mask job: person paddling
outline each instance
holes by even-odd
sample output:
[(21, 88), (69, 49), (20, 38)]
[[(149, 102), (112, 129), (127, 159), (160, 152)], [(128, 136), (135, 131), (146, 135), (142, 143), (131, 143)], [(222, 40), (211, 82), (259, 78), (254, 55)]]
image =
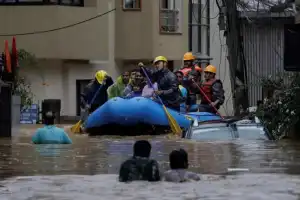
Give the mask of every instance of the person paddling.
[(42, 128), (37, 129), (37, 130), (33, 136), (32, 138), (32, 142), (35, 144), (71, 144), (72, 142), (68, 135), (64, 130), (64, 129), (56, 127), (54, 124), (55, 117), (53, 112), (48, 112), (44, 114), (44, 122), (45, 126)]
[(153, 60), (154, 67), (145, 67), (143, 63), (139, 63), (138, 66), (141, 67), (141, 73), (144, 73), (144, 70), (150, 78), (156, 80), (157, 82), (158, 89), (154, 93), (160, 97), (164, 105), (169, 108), (173, 109), (179, 112), (180, 110), (180, 104), (185, 101), (181, 94), (179, 87), (179, 84), (176, 75), (167, 68), (167, 63), (168, 61), (166, 57), (162, 56), (158, 56)]
[[(85, 88), (83, 93), (81, 95), (81, 106), (82, 108), (87, 110), (91, 113), (104, 104), (108, 99), (107, 89), (114, 83), (112, 79), (107, 73), (106, 71), (102, 70), (96, 72), (95, 77)], [(97, 94), (95, 98), (93, 97)], [(91, 101), (94, 99), (93, 103)], [(100, 91), (97, 90), (101, 89), (100, 90)]]
[(221, 80), (217, 79), (216, 78), (216, 71), (217, 71), (216, 67), (212, 65), (209, 65), (205, 68), (204, 73), (204, 77), (205, 81), (202, 82), (200, 90), (201, 98), (201, 103), (199, 106), (199, 112), (204, 112), (217, 113), (217, 111), (224, 102), (225, 99), (223, 85)]

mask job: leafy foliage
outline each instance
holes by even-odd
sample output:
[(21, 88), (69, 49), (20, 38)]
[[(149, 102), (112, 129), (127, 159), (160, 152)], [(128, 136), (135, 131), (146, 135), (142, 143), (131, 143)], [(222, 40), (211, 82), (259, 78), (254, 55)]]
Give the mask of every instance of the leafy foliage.
[[(291, 133), (296, 125), (300, 122), (299, 120), (300, 112), (300, 75), (298, 72), (288, 76), (289, 80), (288, 83), (285, 83), (283, 77), (279, 78), (275, 80), (270, 77), (262, 80), (262, 86), (270, 92), (264, 100), (263, 105), (257, 110), (257, 114), (275, 138), (275, 139), (279, 139)], [(271, 96), (270, 94), (271, 90)]]
[[(31, 105), (33, 102), (34, 95), (31, 90), (31, 86), (30, 82), (26, 79), (26, 77), (20, 75), (19, 72), (20, 71), (17, 71), (16, 76), (16, 83), (13, 93), (17, 95), (20, 95), (21, 98), (21, 102), (22, 106), (26, 106), (24, 107)], [(32, 54), (23, 49), (21, 49), (17, 51), (18, 57), (19, 67), (24, 68), (37, 66), (37, 61), (36, 57)]]

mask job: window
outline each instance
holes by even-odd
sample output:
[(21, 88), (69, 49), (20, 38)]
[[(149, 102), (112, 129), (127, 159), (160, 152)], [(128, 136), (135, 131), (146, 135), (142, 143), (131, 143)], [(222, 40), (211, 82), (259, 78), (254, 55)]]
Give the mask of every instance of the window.
[(77, 6), (83, 6), (83, 0), (0, 0), (0, 5), (60, 5)]
[(160, 14), (159, 18), (160, 22), (160, 32), (163, 33), (181, 33), (181, 29), (182, 17), (181, 18), (182, 10), (182, 6), (183, 0), (160, 0)]
[(139, 10), (137, 11), (141, 10), (141, 0), (123, 0), (123, 10)]
[(248, 125), (243, 125), (245, 126), (237, 126), (237, 127), (239, 138), (244, 139), (264, 139), (264, 140), (268, 139), (265, 132), (263, 127), (262, 126), (252, 125), (246, 126)]
[(210, 127), (206, 128), (196, 129), (193, 130), (190, 138), (196, 140), (230, 140), (234, 139), (234, 137), (231, 129), (227, 127)]

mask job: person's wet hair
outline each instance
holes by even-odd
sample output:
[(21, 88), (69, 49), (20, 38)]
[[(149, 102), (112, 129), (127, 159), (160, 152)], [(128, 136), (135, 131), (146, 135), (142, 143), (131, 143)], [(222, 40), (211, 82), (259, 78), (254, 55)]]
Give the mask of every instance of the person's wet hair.
[(47, 125), (54, 125), (55, 116), (53, 112), (49, 111), (49, 112), (44, 113), (44, 124)]
[(138, 140), (140, 141), (136, 141), (134, 145), (133, 150), (134, 156), (145, 157), (150, 157), (151, 149), (151, 144), (146, 140)]
[(188, 156), (186, 151), (182, 149), (178, 150), (173, 150), (169, 155), (170, 168), (173, 169), (185, 169), (189, 166), (187, 164), (188, 160)]

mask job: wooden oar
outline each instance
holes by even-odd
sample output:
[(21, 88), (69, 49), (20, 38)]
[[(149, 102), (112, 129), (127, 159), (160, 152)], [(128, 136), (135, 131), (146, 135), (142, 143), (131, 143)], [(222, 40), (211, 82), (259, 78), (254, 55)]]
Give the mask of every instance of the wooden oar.
[[(156, 95), (158, 99), (162, 105), (165, 113), (167, 117), (169, 124), (173, 134), (177, 135), (181, 137), (182, 133), (182, 130), (179, 125), (175, 119), (169, 112), (165, 105), (163, 103), (161, 99), (158, 95)], [(153, 84), (150, 79), (146, 71), (142, 66), (141, 68), (152, 88), (154, 90)]]
[[(76, 134), (81, 133), (81, 126), (84, 121), (85, 121), (89, 114), (89, 110), (87, 109), (85, 109), (85, 111), (83, 115), (82, 115), (80, 120), (74, 125), (71, 128), (71, 132)], [(93, 103), (98, 95), (103, 86), (103, 84), (101, 84), (101, 85), (98, 89), (96, 93), (94, 94), (93, 98), (90, 103), (88, 107), (90, 107)]]

